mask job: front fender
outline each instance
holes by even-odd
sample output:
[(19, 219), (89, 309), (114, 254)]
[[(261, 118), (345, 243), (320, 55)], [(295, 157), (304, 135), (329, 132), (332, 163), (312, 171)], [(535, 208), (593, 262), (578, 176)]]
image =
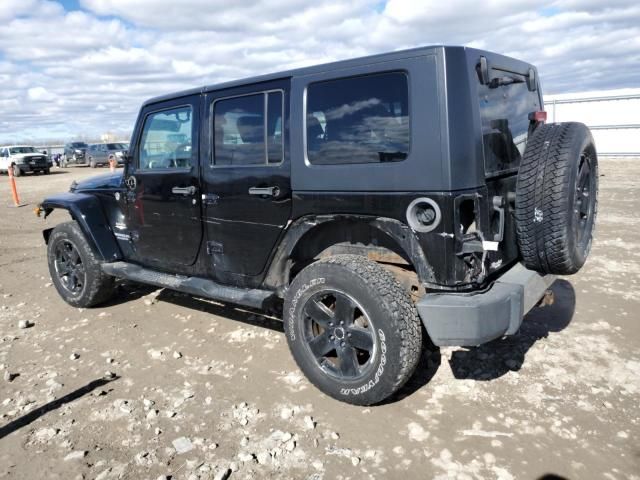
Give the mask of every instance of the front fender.
[[(55, 208), (67, 210), (71, 216), (79, 225), (85, 236), (96, 253), (102, 260), (111, 261), (122, 259), (122, 253), (113, 234), (112, 230), (105, 216), (99, 200), (95, 195), (80, 193), (64, 193), (45, 198), (41, 204), (45, 219)], [(46, 243), (50, 234), (50, 229), (43, 232)]]

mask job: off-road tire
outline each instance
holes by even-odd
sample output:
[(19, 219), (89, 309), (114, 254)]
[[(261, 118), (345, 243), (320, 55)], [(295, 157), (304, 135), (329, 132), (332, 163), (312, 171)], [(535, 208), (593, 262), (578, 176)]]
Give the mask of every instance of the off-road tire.
[[(67, 303), (75, 307), (87, 308), (95, 306), (111, 298), (115, 290), (114, 285), (114, 278), (105, 274), (101, 268), (101, 262), (96, 255), (76, 221), (70, 221), (56, 226), (51, 233), (47, 246), (48, 264), (52, 282), (60, 295)], [(74, 294), (65, 287), (57, 272), (55, 262), (55, 252), (58, 242), (69, 241), (76, 247), (86, 274), (84, 285), (81, 291)]]
[(89, 162), (90, 169), (91, 168), (96, 168), (97, 166), (97, 162), (94, 160), (92, 158)]
[[(398, 390), (413, 374), (420, 358), (422, 342), (422, 325), (410, 296), (391, 273), (378, 264), (364, 257), (356, 255), (335, 255), (318, 261), (304, 268), (294, 279), (286, 293), (284, 305), (284, 327), (287, 340), (293, 356), (299, 367), (311, 382), (322, 391), (333, 398), (356, 405), (370, 405), (380, 403)], [(308, 302), (327, 291), (343, 292), (353, 298), (365, 311), (371, 322), (370, 327), (375, 333), (375, 346), (377, 354), (371, 356), (370, 365), (361, 378), (354, 381), (333, 377), (323, 369), (312, 353), (305, 338), (305, 309)]]
[(49, 175), (50, 173), (50, 168), (46, 168), (48, 169), (43, 170), (43, 172), (45, 175)]
[[(529, 140), (519, 168), (516, 191), (515, 214), (518, 243), (524, 264), (528, 268), (542, 273), (567, 275), (575, 273), (583, 266), (590, 251), (597, 209), (598, 170), (596, 149), (590, 130), (583, 124), (574, 122), (540, 125)], [(585, 175), (589, 192), (587, 197), (584, 189)]]
[(20, 177), (22, 174), (22, 172), (20, 168), (16, 165), (14, 166), (13, 167), (13, 176), (16, 177)]

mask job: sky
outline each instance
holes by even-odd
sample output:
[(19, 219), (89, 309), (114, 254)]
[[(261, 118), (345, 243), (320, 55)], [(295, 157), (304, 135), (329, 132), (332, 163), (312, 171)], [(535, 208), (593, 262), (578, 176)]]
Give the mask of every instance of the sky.
[(640, 3), (636, 0), (490, 0), (486, 1), (436, 0), (271, 0), (263, 2), (241, 0), (0, 0), (0, 142), (46, 141), (96, 137), (109, 132), (124, 139), (131, 132), (141, 103), (150, 97), (179, 90), (286, 69), (419, 46), (437, 44), (464, 45), (496, 51), (537, 65), (545, 94), (552, 94), (640, 87)]

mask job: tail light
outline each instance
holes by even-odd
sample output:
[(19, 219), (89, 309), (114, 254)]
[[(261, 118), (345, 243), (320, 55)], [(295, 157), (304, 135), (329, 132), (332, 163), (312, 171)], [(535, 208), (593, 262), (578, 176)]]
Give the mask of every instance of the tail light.
[(545, 123), (547, 119), (547, 112), (545, 111), (534, 111), (536, 112), (532, 112), (529, 116), (530, 121), (538, 122), (541, 123)]

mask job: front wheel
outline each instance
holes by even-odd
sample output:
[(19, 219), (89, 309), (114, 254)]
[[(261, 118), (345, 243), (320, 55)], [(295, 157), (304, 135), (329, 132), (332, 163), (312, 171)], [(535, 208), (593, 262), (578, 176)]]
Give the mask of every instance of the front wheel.
[(314, 385), (329, 396), (345, 402), (360, 405), (369, 405), (381, 402), (398, 390), (412, 376), (420, 357), (422, 341), (421, 324), (411, 298), (391, 273), (376, 263), (358, 255), (336, 255), (319, 261), (307, 267), (296, 276), (286, 294), (284, 310), (284, 326), (288, 344), (299, 367)]
[(20, 177), (22, 174), (22, 172), (20, 168), (16, 165), (14, 165), (13, 168), (13, 176), (16, 177)]
[(94, 306), (107, 300), (112, 296), (114, 289), (114, 279), (102, 272), (100, 263), (77, 223), (73, 221), (57, 225), (53, 230), (49, 238), (48, 247), (48, 264), (52, 281), (58, 292), (65, 301), (72, 306), (85, 308)]

